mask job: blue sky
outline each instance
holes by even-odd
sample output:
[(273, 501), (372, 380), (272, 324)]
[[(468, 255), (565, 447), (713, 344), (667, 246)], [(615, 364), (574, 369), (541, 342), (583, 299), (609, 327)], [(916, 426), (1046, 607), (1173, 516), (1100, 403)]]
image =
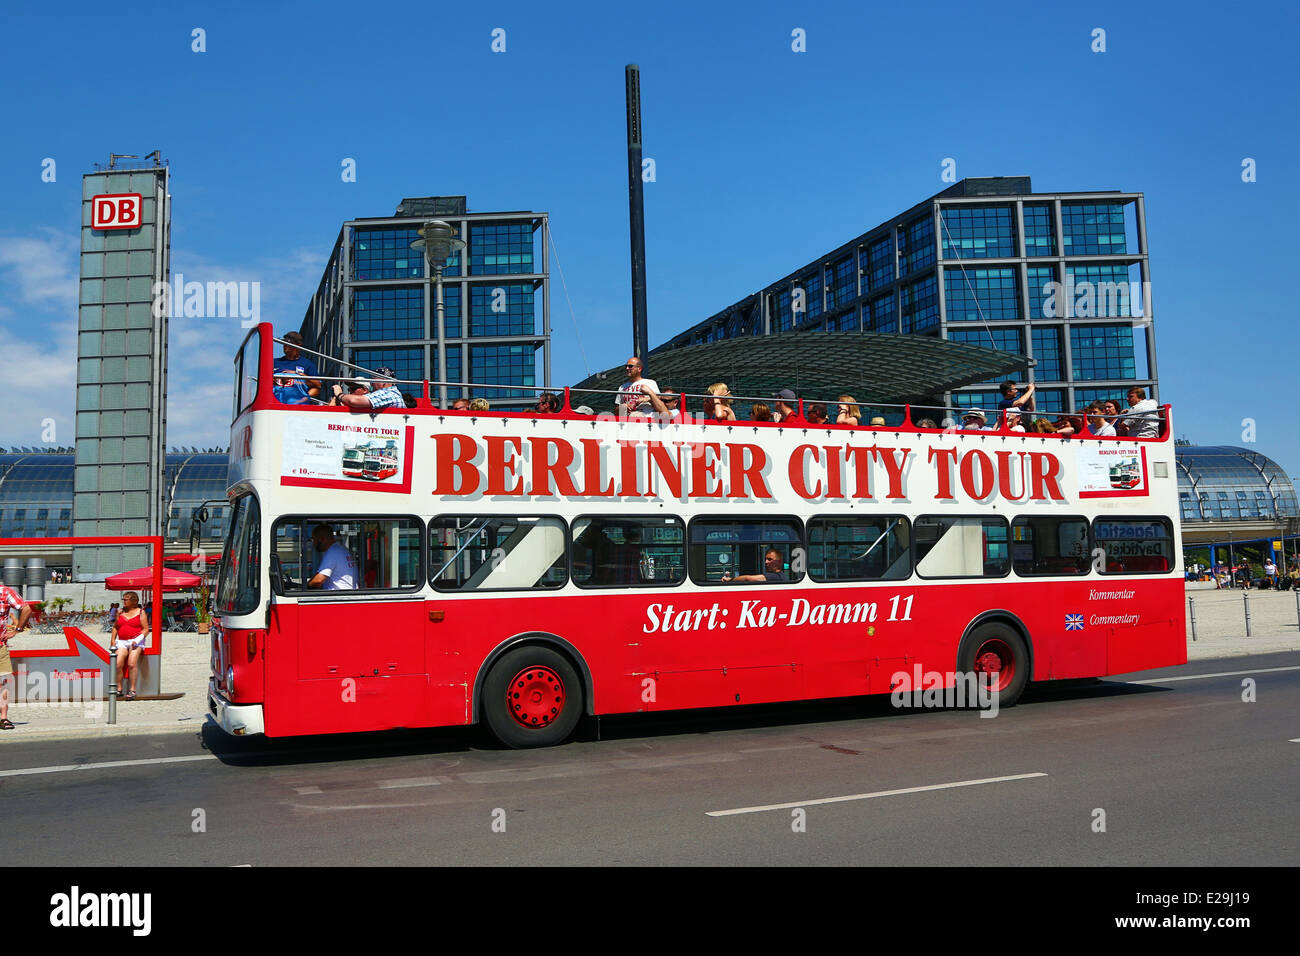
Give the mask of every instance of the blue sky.
[[(623, 65), (641, 64), (646, 154), (656, 160), (656, 182), (646, 184), (648, 295), (652, 345), (940, 190), (941, 160), (956, 158), (958, 176), (1031, 175), (1036, 191), (1114, 189), (1146, 193), (1161, 397), (1174, 403), (1178, 431), (1200, 444), (1243, 444), (1243, 419), (1255, 421), (1255, 447), (1300, 476), (1293, 311), (1286, 298), (1295, 258), (1297, 124), (1296, 7), (1285, 4), (1122, 3), (961, 5), (828, 3), (646, 4), (316, 4), (30, 5), (0, 14), (0, 49), (9, 79), (0, 167), (0, 346), (17, 399), (0, 428), (0, 444), (40, 444), (43, 417), (57, 420), (59, 444), (72, 444), (79, 177), (111, 152), (163, 151), (173, 173), (173, 270), (189, 278), (261, 281), (263, 318), (296, 327), (344, 219), (390, 213), (402, 196), (466, 193), (472, 210), (548, 210), (577, 325), (558, 281), (553, 284), (554, 376), (561, 384), (620, 361), (630, 348)], [(169, 443), (225, 446), (224, 409), (238, 320), (172, 320)], [(57, 182), (41, 182), (43, 158), (56, 159)], [(1243, 158), (1257, 161), (1257, 182), (1242, 183)], [(191, 51), (192, 29), (206, 30), (206, 53)], [(339, 165), (356, 159), (357, 182), (342, 182)], [(492, 29), (506, 30), (506, 52), (492, 53)], [(806, 30), (806, 53), (791, 51), (793, 29)], [(1106, 52), (1091, 52), (1096, 27), (1106, 30)]]

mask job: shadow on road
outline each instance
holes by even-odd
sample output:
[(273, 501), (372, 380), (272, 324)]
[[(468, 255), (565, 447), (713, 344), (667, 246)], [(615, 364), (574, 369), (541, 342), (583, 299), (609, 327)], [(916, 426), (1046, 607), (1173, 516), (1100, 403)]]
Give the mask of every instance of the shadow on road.
[[(622, 741), (646, 737), (671, 737), (865, 720), (882, 720), (904, 716), (920, 717), (936, 708), (895, 707), (888, 694), (875, 696), (591, 718), (584, 718), (572, 739), (578, 741)], [(467, 752), (510, 752), (495, 740), (484, 726), (404, 730), (267, 739), (263, 737), (231, 738), (210, 722), (202, 728), (202, 746), (230, 766), (281, 766), (416, 755), (463, 754)], [(1164, 687), (1129, 684), (1114, 680), (1088, 679), (1029, 685), (1016, 707), (1005, 713), (1032, 712), (1041, 706), (1106, 698), (1168, 692)], [(956, 708), (937, 708), (938, 712), (954, 712)]]

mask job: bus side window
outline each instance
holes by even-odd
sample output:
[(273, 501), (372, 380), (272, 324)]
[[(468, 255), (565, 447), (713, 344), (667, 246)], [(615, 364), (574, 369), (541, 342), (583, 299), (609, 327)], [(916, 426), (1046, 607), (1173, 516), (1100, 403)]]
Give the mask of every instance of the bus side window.
[(684, 525), (676, 518), (676, 517), (581, 516), (573, 521), (573, 581), (583, 587), (651, 586), (680, 584), (685, 578)]
[(1012, 522), (1011, 537), (1012, 560), (1015, 572), (1019, 576), (1072, 575), (1087, 574), (1091, 566), (1091, 553), (1088, 520), (1080, 516), (1056, 517), (1058, 516), (1019, 516)]
[(317, 526), (326, 526), (333, 532), (336, 542), (348, 552), (356, 566), (355, 590), (413, 590), (422, 586), (422, 523), (415, 517), (373, 519), (343, 516), (322, 515), (281, 519), (276, 524), (273, 534), (276, 562), (279, 567), (279, 587), (285, 592), (305, 592), (325, 556), (315, 550), (312, 535)]
[(1163, 516), (1127, 517), (1099, 517), (1094, 519), (1092, 528), (1095, 545), (1105, 555), (1105, 574), (1122, 574), (1167, 573), (1176, 566), (1173, 544), (1172, 524)]
[[(766, 576), (769, 584), (790, 583), (803, 580), (806, 557), (802, 524), (796, 517), (771, 519), (706, 517), (693, 519), (689, 527), (689, 572), (693, 583), (704, 585), (728, 585), (737, 577)], [(773, 550), (780, 556), (780, 568), (768, 568), (766, 557)]]

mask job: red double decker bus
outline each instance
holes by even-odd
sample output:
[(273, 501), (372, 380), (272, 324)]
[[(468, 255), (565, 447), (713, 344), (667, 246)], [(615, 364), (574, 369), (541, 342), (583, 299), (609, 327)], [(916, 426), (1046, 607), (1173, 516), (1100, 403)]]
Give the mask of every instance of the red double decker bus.
[[(561, 412), (458, 412), (431, 407), (428, 382), (416, 407), (360, 413), (330, 406), (280, 406), (270, 392), (273, 335), (266, 324), (251, 332), (237, 356), (228, 498), (232, 513), (216, 597), (209, 708), (228, 733), (276, 736), (486, 723), (499, 739), (515, 748), (559, 743), (582, 717), (888, 693), (910, 672), (987, 675), (1005, 708), (1029, 682), (1100, 676), (1186, 662), (1174, 447), (1167, 406), (1157, 438), (1064, 437), (997, 430), (966, 432), (916, 427), (908, 415), (891, 427), (635, 420), (575, 413), (566, 398)], [(358, 474), (348, 449), (383, 448), (385, 467)]]

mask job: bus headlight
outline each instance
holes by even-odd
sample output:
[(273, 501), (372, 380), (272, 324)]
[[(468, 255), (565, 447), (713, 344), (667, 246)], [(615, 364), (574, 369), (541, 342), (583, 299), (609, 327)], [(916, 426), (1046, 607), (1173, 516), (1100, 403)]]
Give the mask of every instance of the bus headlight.
[(226, 687), (230, 698), (233, 699), (234, 695), (234, 675), (233, 666), (227, 667), (226, 676)]

